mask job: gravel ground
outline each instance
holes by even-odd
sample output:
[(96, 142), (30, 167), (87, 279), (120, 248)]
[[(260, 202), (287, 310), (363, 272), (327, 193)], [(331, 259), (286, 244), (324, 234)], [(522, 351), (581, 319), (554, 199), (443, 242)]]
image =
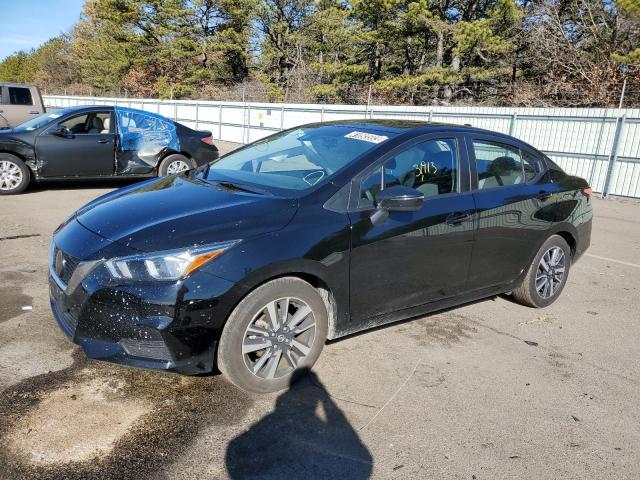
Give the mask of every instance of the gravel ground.
[(132, 369), (88, 360), (56, 328), (48, 307), (46, 261), (51, 232), (70, 212), (121, 183), (38, 184), (23, 195), (0, 199), (0, 479), (103, 479), (309, 478), (640, 478), (640, 323), (640, 204), (631, 200), (594, 200), (595, 222), (591, 249), (574, 267), (562, 298), (547, 309), (535, 310), (516, 305), (505, 295), (328, 343), (314, 371), (286, 393), (260, 396), (242, 393), (218, 375), (191, 377)]

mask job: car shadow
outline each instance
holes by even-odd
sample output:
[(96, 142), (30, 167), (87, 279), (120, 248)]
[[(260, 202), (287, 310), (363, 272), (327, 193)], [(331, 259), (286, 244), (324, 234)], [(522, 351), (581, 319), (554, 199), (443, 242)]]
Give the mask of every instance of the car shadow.
[(329, 478), (354, 479), (366, 479), (370, 477), (373, 466), (372, 456), (341, 410), (332, 399), (316, 375), (307, 368), (296, 373), (289, 389), (278, 397), (274, 411), (263, 418), (229, 443), (225, 458), (228, 475), (233, 479)]
[(31, 183), (23, 194), (27, 194), (53, 190), (72, 190), (95, 189), (116, 189), (136, 183), (148, 179), (146, 178), (122, 179), (111, 179), (79, 180), (44, 180)]

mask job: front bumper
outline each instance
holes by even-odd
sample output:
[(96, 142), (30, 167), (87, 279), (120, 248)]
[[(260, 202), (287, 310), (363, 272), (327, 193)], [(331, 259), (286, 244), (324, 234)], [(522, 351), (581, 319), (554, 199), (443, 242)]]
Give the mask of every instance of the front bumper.
[[(191, 277), (178, 282), (128, 285), (115, 285), (103, 266), (98, 265), (80, 281), (71, 280), (65, 283), (55, 272), (54, 261), (50, 260), (49, 279), (50, 302), (54, 318), (65, 335), (82, 348), (87, 357), (131, 366), (173, 371), (185, 374), (198, 374), (213, 371), (216, 345), (226, 318), (226, 310), (220, 306), (221, 299), (233, 287), (232, 283), (204, 272), (195, 272)], [(82, 268), (83, 262), (79, 262), (78, 268)]]
[(201, 327), (181, 328), (176, 326), (175, 317), (166, 315), (141, 315), (141, 312), (154, 310), (154, 306), (138, 299), (136, 307), (120, 307), (117, 302), (97, 302), (84, 292), (80, 295), (67, 296), (58, 286), (53, 278), (50, 278), (50, 299), (53, 315), (59, 327), (66, 336), (81, 347), (88, 358), (138, 367), (174, 371), (185, 374), (196, 374), (210, 372), (213, 368), (215, 350), (219, 334), (216, 330)]

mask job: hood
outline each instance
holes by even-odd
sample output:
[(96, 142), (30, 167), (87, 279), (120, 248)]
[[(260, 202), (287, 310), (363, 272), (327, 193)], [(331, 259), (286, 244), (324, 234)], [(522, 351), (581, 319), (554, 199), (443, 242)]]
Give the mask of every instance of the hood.
[(9, 141), (7, 140), (17, 141), (21, 140), (20, 132), (16, 132), (15, 130), (9, 129), (3, 129), (5, 130), (0, 130), (0, 139), (3, 141)]
[(24, 132), (11, 129), (6, 129), (4, 130), (0, 130), (0, 142), (10, 142), (31, 143), (31, 140), (35, 132), (30, 131)]
[(297, 209), (297, 200), (230, 190), (217, 185), (182, 176), (173, 176), (148, 181), (120, 189), (91, 202), (77, 212), (75, 216), (84, 227), (105, 238), (144, 252), (150, 252), (236, 239), (243, 239), (281, 229), (290, 221)]

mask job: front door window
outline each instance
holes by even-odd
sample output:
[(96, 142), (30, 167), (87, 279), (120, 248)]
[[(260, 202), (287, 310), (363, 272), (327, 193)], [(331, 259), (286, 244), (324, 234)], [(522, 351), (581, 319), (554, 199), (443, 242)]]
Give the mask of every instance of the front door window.
[(457, 144), (455, 139), (431, 139), (408, 148), (385, 162), (382, 167), (369, 174), (361, 183), (360, 207), (375, 206), (375, 195), (381, 190), (397, 185), (401, 185), (416, 189), (424, 194), (425, 198), (450, 193), (457, 191)]

